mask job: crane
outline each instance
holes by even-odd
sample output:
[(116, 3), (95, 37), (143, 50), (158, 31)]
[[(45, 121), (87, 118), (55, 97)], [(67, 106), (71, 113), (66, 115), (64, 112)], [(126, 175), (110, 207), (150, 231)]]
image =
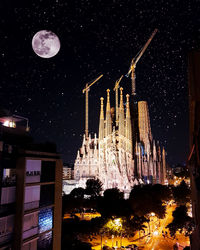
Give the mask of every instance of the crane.
[(86, 83), (86, 85), (84, 89), (82, 91), (84, 95), (85, 92), (85, 136), (87, 140), (88, 138), (88, 123), (89, 109), (88, 105), (89, 101), (88, 95), (89, 89), (92, 85), (98, 81), (103, 75), (102, 73), (99, 77), (98, 77), (93, 81), (91, 82), (93, 83), (88, 84), (90, 83)]
[(119, 84), (121, 81), (123, 77), (123, 75), (116, 81), (115, 86), (113, 90), (115, 91), (115, 95), (116, 107), (116, 127), (118, 123), (118, 107), (119, 109), (118, 104), (118, 92)]
[(157, 33), (158, 29), (155, 29), (146, 43), (134, 58), (132, 59), (130, 67), (128, 73), (126, 75), (128, 78), (131, 73), (132, 85), (132, 95), (135, 95), (136, 94), (135, 90), (136, 92), (135, 80), (136, 76), (135, 78), (135, 70), (137, 62), (139, 61), (141, 57), (144, 53), (147, 48), (151, 42), (156, 33)]

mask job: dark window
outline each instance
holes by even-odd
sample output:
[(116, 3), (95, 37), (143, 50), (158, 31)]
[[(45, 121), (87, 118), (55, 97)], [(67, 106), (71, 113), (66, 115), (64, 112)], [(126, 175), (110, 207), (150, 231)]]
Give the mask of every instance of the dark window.
[(41, 182), (50, 182), (55, 181), (55, 166), (56, 162), (54, 161), (42, 161), (41, 172)]
[(40, 191), (41, 189), (40, 194), (40, 207), (47, 206), (53, 204), (54, 204), (54, 187), (55, 189), (54, 185), (42, 185)]
[(3, 147), (3, 151), (7, 153), (9, 152), (9, 144), (5, 144), (4, 142)]
[(15, 211), (16, 207), (16, 204), (15, 203), (12, 203), (8, 204), (0, 205), (0, 217), (2, 217), (7, 216), (11, 214), (15, 214), (16, 210)]

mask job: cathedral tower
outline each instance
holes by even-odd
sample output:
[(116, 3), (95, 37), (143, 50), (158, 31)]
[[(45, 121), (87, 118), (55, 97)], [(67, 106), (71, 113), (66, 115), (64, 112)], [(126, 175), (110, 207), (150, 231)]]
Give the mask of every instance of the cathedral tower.
[(111, 90), (107, 89), (107, 98), (106, 113), (106, 119), (105, 132), (105, 136), (107, 136), (111, 134), (112, 132), (112, 124), (111, 115), (110, 100), (110, 91)]
[(110, 94), (110, 90), (107, 89), (106, 113), (104, 118), (104, 98), (101, 96), (100, 101), (99, 134), (97, 139), (96, 133), (93, 139), (90, 134), (87, 140), (84, 134), (82, 146), (78, 152), (74, 167), (74, 174), (77, 181), (77, 187), (85, 187), (86, 180), (92, 178), (99, 178), (103, 185), (103, 189), (114, 188), (118, 188), (126, 194), (130, 193), (132, 187), (137, 184), (160, 183), (164, 184), (166, 172), (165, 149), (161, 152), (159, 144), (154, 141), (152, 137), (149, 114), (148, 106), (146, 101), (141, 101), (130, 104), (129, 95), (126, 95), (126, 113), (124, 109), (123, 98), (123, 88), (120, 88), (120, 99), (119, 108), (116, 100), (115, 104), (118, 109), (116, 112), (115, 120), (111, 113)]
[(120, 100), (119, 115), (119, 135), (123, 136), (125, 135), (124, 132), (124, 124), (125, 126), (124, 120), (125, 122), (124, 117), (124, 113), (123, 98), (123, 89), (121, 86), (120, 91)]
[(131, 122), (130, 109), (129, 100), (129, 96), (127, 93), (126, 97), (127, 101), (126, 99), (126, 120), (125, 135), (127, 139), (127, 144), (126, 148), (131, 154), (132, 150), (132, 133)]
[(100, 116), (99, 127), (99, 140), (102, 140), (104, 137), (104, 117), (103, 102), (104, 98), (102, 97), (100, 98), (101, 102)]

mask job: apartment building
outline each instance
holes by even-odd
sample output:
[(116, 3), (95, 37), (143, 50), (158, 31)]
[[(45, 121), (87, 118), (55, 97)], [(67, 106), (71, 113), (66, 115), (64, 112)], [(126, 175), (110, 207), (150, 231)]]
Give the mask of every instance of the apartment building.
[(199, 71), (200, 65), (200, 51), (191, 51), (189, 55), (189, 114), (189, 118), (190, 132), (189, 136), (190, 142), (190, 153), (188, 159), (188, 167), (190, 171), (191, 184), (192, 198), (192, 212), (195, 224), (193, 232), (190, 238), (191, 240), (191, 249), (194, 250), (200, 249), (200, 143), (200, 85), (200, 75)]
[(23, 122), (18, 118), (11, 116), (4, 116), (0, 118), (1, 125), (0, 126), (0, 249), (4, 250), (11, 249), (17, 250), (21, 249), (25, 250), (48, 249), (58, 250), (61, 249), (61, 223), (62, 215), (61, 211), (62, 203), (62, 161), (57, 153), (46, 145), (34, 145), (28, 131), (27, 126), (18, 126), (17, 122)]

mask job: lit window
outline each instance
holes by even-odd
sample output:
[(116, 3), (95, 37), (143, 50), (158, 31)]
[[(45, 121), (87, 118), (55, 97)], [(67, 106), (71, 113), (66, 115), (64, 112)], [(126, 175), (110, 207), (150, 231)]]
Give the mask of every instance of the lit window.
[(39, 233), (41, 233), (46, 231), (52, 229), (53, 225), (53, 212), (52, 208), (48, 208), (41, 210), (39, 213)]
[(3, 126), (8, 127), (16, 128), (16, 123), (13, 121), (6, 120), (3, 124)]

